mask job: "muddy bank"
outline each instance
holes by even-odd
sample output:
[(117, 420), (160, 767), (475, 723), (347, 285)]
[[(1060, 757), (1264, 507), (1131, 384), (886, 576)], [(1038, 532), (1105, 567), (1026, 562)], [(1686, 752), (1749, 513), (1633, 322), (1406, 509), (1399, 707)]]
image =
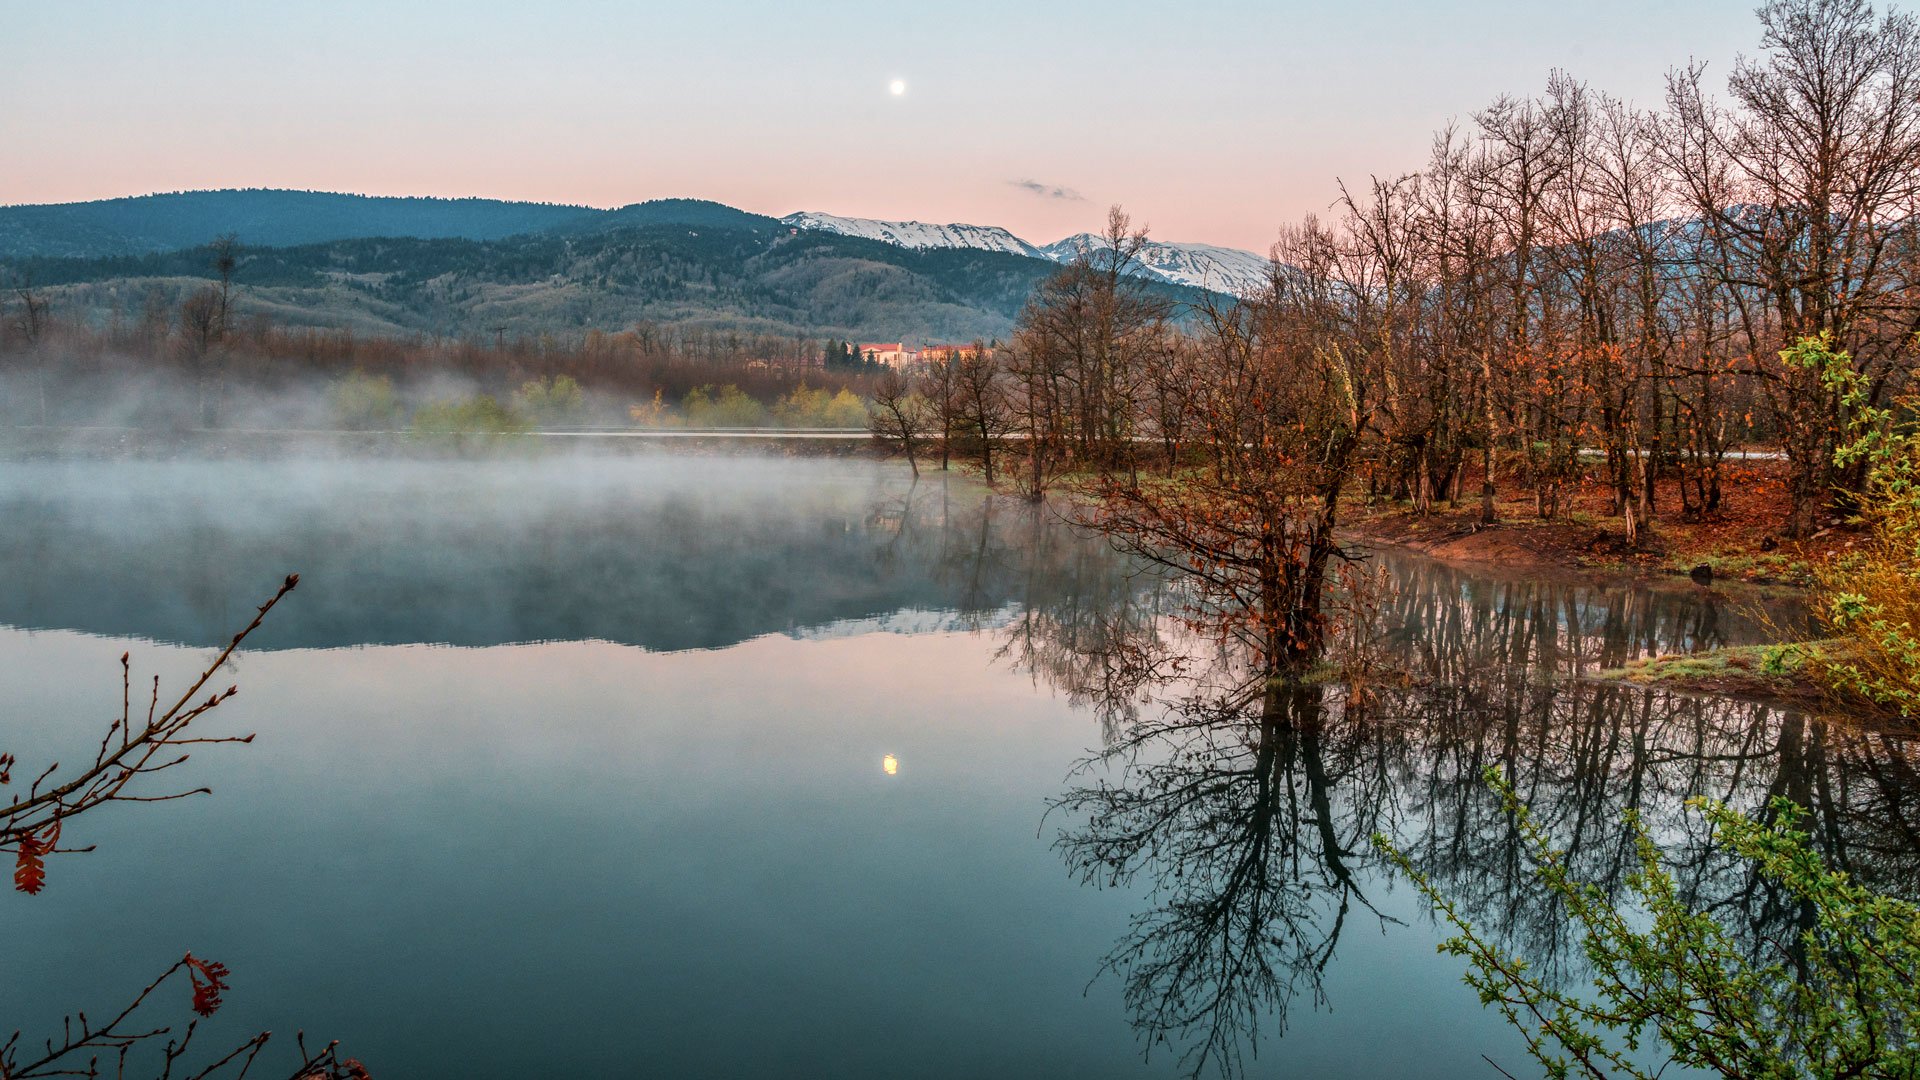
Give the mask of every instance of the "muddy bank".
[(1684, 578), (1709, 586), (1731, 582), (1770, 587), (1804, 588), (1810, 564), (1849, 544), (1852, 536), (1834, 531), (1807, 542), (1780, 542), (1756, 523), (1698, 525), (1664, 521), (1643, 532), (1638, 546), (1631, 545), (1616, 521), (1596, 521), (1583, 516), (1545, 521), (1529, 516), (1503, 516), (1492, 525), (1480, 524), (1478, 510), (1461, 508), (1420, 516), (1400, 510), (1361, 510), (1353, 514), (1342, 533), (1352, 541), (1399, 546), (1451, 563), (1496, 565), (1516, 569)]

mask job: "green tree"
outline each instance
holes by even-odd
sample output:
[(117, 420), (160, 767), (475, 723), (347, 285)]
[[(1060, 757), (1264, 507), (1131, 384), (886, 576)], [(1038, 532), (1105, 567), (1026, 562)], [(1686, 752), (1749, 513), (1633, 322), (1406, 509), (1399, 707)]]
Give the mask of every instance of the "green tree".
[(562, 375), (556, 378), (548, 377), (525, 382), (513, 397), (513, 408), (535, 424), (545, 425), (577, 423), (584, 410), (584, 392), (572, 376)]
[(399, 420), (401, 408), (390, 379), (385, 376), (372, 376), (360, 371), (354, 371), (334, 385), (329, 395), (329, 402), (335, 421), (340, 427), (351, 430), (383, 430), (393, 427)]
[(682, 404), (682, 411), (690, 427), (735, 428), (764, 426), (768, 417), (767, 408), (736, 386), (729, 384), (718, 388), (711, 385), (696, 387), (687, 394)]

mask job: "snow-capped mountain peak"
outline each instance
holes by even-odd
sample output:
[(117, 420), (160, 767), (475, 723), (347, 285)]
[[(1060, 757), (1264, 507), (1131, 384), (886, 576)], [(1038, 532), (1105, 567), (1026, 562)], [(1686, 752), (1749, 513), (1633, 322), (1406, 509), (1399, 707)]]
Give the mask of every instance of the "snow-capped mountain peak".
[(814, 212), (799, 212), (782, 217), (782, 223), (798, 228), (818, 230), (881, 241), (912, 249), (961, 248), (1004, 252), (1039, 258), (1048, 257), (1037, 248), (1000, 227), (965, 224), (933, 224), (914, 221), (890, 221), (846, 217)]
[[(1163, 242), (1149, 239), (1137, 255), (1137, 262), (1143, 275), (1175, 283), (1244, 296), (1259, 291), (1269, 281), (1270, 259), (1246, 250), (1204, 244)], [(1106, 248), (1106, 239), (1091, 233), (1082, 233), (1051, 244), (1042, 249), (1052, 261), (1067, 262), (1084, 255), (1095, 255)]]
[[(1104, 240), (1093, 233), (1082, 233), (1042, 247), (1031, 244), (1001, 227), (866, 219), (803, 211), (780, 219), (791, 227), (818, 230), (880, 241), (912, 249), (959, 248), (1010, 253), (1062, 263), (1104, 248)], [(1244, 296), (1263, 288), (1269, 279), (1269, 259), (1249, 251), (1197, 243), (1177, 243), (1149, 240), (1139, 254), (1137, 273), (1146, 278)]]

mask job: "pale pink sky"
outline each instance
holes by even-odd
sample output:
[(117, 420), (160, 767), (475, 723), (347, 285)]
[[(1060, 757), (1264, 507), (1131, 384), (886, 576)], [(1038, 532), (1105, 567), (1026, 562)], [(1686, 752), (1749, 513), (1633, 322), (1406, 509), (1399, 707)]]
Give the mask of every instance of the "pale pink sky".
[[(781, 3), (499, 3), (115, 3), (14, 4), (5, 16), (8, 55), (0, 79), (0, 203), (53, 202), (206, 187), (287, 187), (405, 195), (475, 195), (611, 206), (671, 196), (706, 197), (767, 214), (812, 210), (859, 216), (998, 224), (1040, 244), (1097, 225), (1108, 203), (1122, 202), (1160, 238), (1266, 249), (1280, 224), (1330, 204), (1337, 180), (1416, 168), (1436, 127), (1480, 108), (1500, 91), (1536, 92), (1556, 65), (1619, 95), (1655, 103), (1665, 70), (1699, 57), (1721, 72), (1758, 38), (1749, 0), (1565, 2), (1153, 2)], [(905, 96), (887, 93), (892, 78), (907, 80)]]

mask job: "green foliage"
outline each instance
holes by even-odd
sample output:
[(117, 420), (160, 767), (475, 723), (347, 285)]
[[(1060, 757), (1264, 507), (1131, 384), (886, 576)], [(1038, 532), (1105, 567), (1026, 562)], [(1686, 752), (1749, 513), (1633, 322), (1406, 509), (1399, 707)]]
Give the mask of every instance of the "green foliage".
[(481, 394), (462, 400), (430, 403), (418, 409), (413, 416), (413, 431), (423, 434), (489, 433), (496, 434), (525, 432), (528, 428), (526, 421), (492, 395)]
[(1849, 439), (1835, 454), (1836, 465), (1866, 470), (1858, 517), (1870, 530), (1864, 543), (1815, 571), (1815, 611), (1829, 632), (1847, 646), (1816, 664), (1816, 673), (1830, 688), (1912, 716), (1920, 716), (1920, 430), (1900, 415), (1912, 416), (1916, 401), (1910, 397), (1893, 410), (1869, 405), (1867, 380), (1853, 371), (1845, 353), (1825, 354), (1819, 339), (1807, 339), (1800, 348), (1807, 364), (1823, 357), (1830, 380), (1853, 410)]
[(834, 395), (823, 389), (810, 389), (803, 384), (774, 404), (772, 411), (773, 419), (783, 427), (864, 428), (868, 421), (868, 406), (865, 400), (845, 389)]
[(1809, 651), (1799, 644), (1791, 643), (1777, 643), (1763, 647), (1761, 657), (1761, 669), (1763, 673), (1774, 676), (1788, 676), (1802, 669)]
[(526, 381), (514, 395), (512, 405), (514, 411), (536, 425), (560, 425), (578, 422), (584, 410), (584, 392), (572, 376), (562, 375), (556, 378), (549, 377)]
[(1870, 381), (1856, 369), (1848, 352), (1834, 349), (1832, 335), (1824, 331), (1818, 335), (1803, 337), (1779, 354), (1783, 364), (1816, 373), (1823, 388), (1836, 394), (1843, 405), (1854, 409), (1865, 405), (1870, 387)]
[(1661, 1072), (1638, 1063), (1651, 1036), (1657, 1039), (1673, 1063), (1729, 1077), (1783, 1079), (1802, 1077), (1912, 1078), (1920, 1074), (1920, 1045), (1912, 1028), (1920, 1002), (1920, 907), (1866, 889), (1824, 863), (1798, 825), (1804, 811), (1784, 798), (1771, 803), (1771, 821), (1756, 821), (1714, 801), (1695, 797), (1688, 806), (1705, 817), (1717, 842), (1803, 911), (1799, 940), (1770, 943), (1771, 955), (1753, 959), (1715, 914), (1690, 907), (1636, 812), (1624, 818), (1639, 859), (1624, 883), (1630, 902), (1613, 901), (1598, 885), (1574, 879), (1566, 857), (1495, 769), (1486, 774), (1530, 850), (1535, 876), (1563, 905), (1581, 937), (1592, 990), (1575, 994), (1533, 974), (1525, 960), (1495, 945), (1473, 928), (1459, 908), (1382, 835), (1373, 840), (1458, 932), (1440, 950), (1469, 961), (1465, 981), (1524, 1035), (1530, 1052), (1551, 1077), (1625, 1077), (1647, 1080)]
[(767, 408), (733, 384), (716, 388), (710, 385), (697, 387), (688, 393), (682, 403), (682, 412), (688, 426), (699, 428), (732, 428), (765, 426), (768, 417)]
[(351, 430), (385, 430), (393, 428), (399, 422), (402, 410), (390, 379), (385, 376), (371, 376), (356, 370), (335, 384), (329, 394), (330, 404), (335, 421), (340, 427)]

